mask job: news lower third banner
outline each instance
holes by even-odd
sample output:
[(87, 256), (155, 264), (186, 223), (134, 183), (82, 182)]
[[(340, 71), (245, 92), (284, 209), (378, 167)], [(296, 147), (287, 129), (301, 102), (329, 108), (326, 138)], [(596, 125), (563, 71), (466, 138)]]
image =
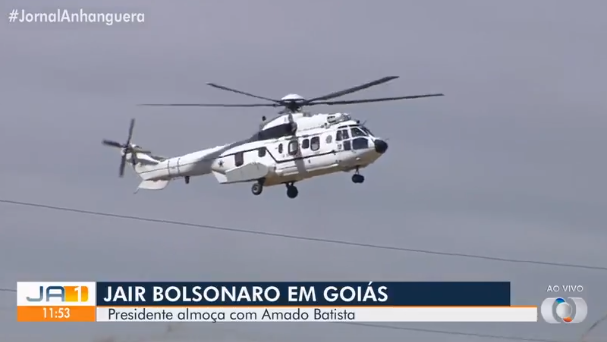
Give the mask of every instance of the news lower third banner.
[(510, 301), (511, 293), (510, 282), (17, 282), (17, 321), (24, 322), (264, 322), (537, 322), (537, 306), (513, 306)]

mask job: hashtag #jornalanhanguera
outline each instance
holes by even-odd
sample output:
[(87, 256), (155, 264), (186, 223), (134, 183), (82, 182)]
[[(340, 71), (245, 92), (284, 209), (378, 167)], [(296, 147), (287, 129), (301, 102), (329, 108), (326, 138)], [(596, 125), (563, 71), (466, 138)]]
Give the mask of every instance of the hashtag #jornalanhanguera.
[(18, 10), (16, 9), (14, 9), (10, 12), (9, 13), (8, 18), (10, 23), (14, 22), (17, 19), (18, 15)]
[(78, 11), (71, 12), (67, 10), (63, 10), (59, 9), (55, 12), (39, 13), (26, 13), (25, 10), (21, 10), (13, 9), (8, 15), (10, 23), (17, 22), (59, 23), (103, 23), (109, 26), (115, 23), (143, 23), (145, 19), (144, 13), (101, 13), (87, 12), (82, 9)]

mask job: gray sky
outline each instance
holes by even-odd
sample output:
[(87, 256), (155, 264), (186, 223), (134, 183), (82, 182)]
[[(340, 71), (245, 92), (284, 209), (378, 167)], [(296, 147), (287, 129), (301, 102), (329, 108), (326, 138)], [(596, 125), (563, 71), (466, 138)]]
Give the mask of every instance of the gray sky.
[[(607, 53), (605, 42), (607, 2), (601, 1), (409, 1), (313, 0), (305, 1), (104, 1), (85, 7), (86, 11), (144, 11), (146, 23), (129, 25), (53, 24), (9, 24), (5, 16), (0, 25), (2, 117), (0, 140), (5, 161), (0, 171), (1, 198), (247, 229), (450, 252), (606, 266), (606, 201)], [(547, 284), (584, 284), (590, 311), (587, 321), (577, 326), (550, 326), (546, 324), (394, 324), (406, 327), (565, 340), (576, 339), (607, 310), (607, 272), (498, 262), (334, 245), (96, 217), (0, 204), (0, 287), (14, 287), (17, 280), (509, 280), (513, 281), (513, 304), (540, 304)], [(118, 178), (119, 153), (100, 145), (101, 138), (125, 140), (130, 117), (136, 117), (135, 142), (160, 154), (174, 155), (229, 142), (252, 134), (262, 116), (275, 114), (261, 109), (143, 108), (134, 104), (146, 102), (248, 102), (247, 98), (206, 87), (205, 82), (215, 82), (273, 98), (294, 92), (310, 98), (388, 75), (400, 75), (400, 79), (349, 97), (383, 96), (443, 92), (446, 97), (315, 110), (344, 110), (367, 122), (374, 133), (391, 139), (388, 153), (364, 172), (366, 183), (355, 187), (348, 174), (337, 174), (300, 183), (298, 199), (289, 201), (283, 187), (267, 188), (260, 197), (252, 196), (248, 185), (218, 185), (213, 177), (172, 184), (163, 191), (132, 194), (139, 181), (131, 172), (123, 179)], [(163, 324), (77, 324), (53, 325), (15, 324), (14, 295), (0, 292), (0, 333), (2, 342), (87, 341), (113, 336), (118, 341), (400, 341), (481, 341), (486, 339), (332, 324), (182, 324), (167, 334)], [(39, 11), (78, 7), (84, 1), (10, 0), (0, 2), (3, 14), (15, 8)], [(606, 338), (607, 326), (592, 331), (591, 338)]]

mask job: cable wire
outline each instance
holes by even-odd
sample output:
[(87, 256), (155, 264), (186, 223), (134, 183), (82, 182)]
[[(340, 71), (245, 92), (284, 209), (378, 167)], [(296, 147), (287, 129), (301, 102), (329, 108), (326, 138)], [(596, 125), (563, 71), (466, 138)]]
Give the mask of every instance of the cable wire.
[(30, 202), (19, 201), (4, 199), (0, 199), (0, 203), (5, 204), (47, 209), (51, 210), (98, 216), (109, 217), (120, 219), (159, 223), (179, 226), (183, 226), (253, 235), (274, 237), (288, 239), (312, 242), (320, 242), (330, 244), (352, 246), (412, 253), (466, 258), (513, 263), (519, 263), (571, 268), (585, 269), (599, 271), (607, 271), (607, 267), (603, 266), (596, 266), (531, 260), (507, 258), (478, 255), (461, 253), (443, 252), (432, 250), (418, 249), (374, 244), (340, 240), (314, 237), (310, 237), (286, 234), (217, 226), (213, 225), (199, 224), (177, 221), (118, 214), (49, 205)]
[(518, 341), (539, 342), (561, 342), (563, 341), (549, 339), (529, 338), (514, 336), (507, 336), (486, 334), (463, 332), (441, 330), (418, 328), (401, 327), (397, 326), (386, 325), (367, 323), (347, 322), (349, 323), (337, 323), (339, 324), (343, 324), (360, 326), (374, 328), (387, 329), (419, 332), (428, 333), (440, 334), (447, 335), (454, 335), (474, 337), (497, 339)]
[[(413, 253), (418, 253), (479, 259), (485, 260), (515, 263), (522, 263), (573, 268), (607, 271), (607, 267), (546, 262), (541, 261), (503, 258), (469, 254), (445, 252), (389, 246), (321, 238), (292, 235), (287, 234), (266, 232), (210, 225), (135, 216), (125, 215), (63, 207), (27, 202), (0, 199), (0, 203), (39, 208), (89, 215), (109, 217), (120, 219), (132, 220), (208, 229), (255, 235), (275, 237), (289, 239), (353, 246)], [(454, 335), (496, 339), (532, 342), (562, 342), (557, 340), (495, 335), (463, 332), (429, 329), (404, 327), (367, 323), (363, 323), (351, 322), (349, 323), (335, 323), (350, 325), (382, 329), (386, 329), (450, 335)], [(0, 288), (0, 292), (17, 292), (14, 289)]]

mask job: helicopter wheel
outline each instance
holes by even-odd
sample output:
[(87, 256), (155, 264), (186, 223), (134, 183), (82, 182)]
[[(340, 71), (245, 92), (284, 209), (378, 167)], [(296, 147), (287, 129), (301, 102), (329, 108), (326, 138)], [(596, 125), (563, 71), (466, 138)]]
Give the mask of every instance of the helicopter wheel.
[(360, 184), (364, 182), (364, 176), (359, 174), (359, 167), (357, 166), (355, 170), (355, 174), (352, 177), (352, 182), (356, 184)]
[(292, 199), (297, 197), (298, 195), (298, 189), (291, 183), (286, 185), (287, 187), (287, 196)]
[(256, 195), (256, 196), (261, 194), (263, 190), (263, 186), (261, 183), (257, 182), (253, 184), (251, 190), (254, 195)]
[(352, 176), (352, 182), (356, 184), (358, 184), (363, 183), (365, 179), (364, 176), (357, 173)]

